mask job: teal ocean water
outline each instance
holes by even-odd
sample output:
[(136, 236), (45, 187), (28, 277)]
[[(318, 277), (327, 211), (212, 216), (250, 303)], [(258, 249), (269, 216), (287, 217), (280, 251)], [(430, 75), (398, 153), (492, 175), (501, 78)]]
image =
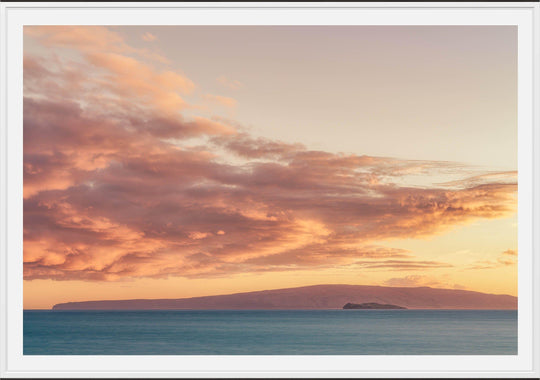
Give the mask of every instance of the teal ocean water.
[(271, 310), (232, 311), (220, 310), (150, 311), (38, 311), (26, 310), (24, 314), (24, 355), (517, 355), (517, 311), (437, 310)]

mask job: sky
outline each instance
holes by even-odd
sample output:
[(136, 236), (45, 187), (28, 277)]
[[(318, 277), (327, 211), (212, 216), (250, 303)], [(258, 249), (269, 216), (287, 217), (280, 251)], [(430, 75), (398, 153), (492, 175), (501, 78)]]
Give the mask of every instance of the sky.
[(425, 286), (517, 295), (517, 29), (510, 26), (24, 26), (24, 309), (49, 308), (59, 302), (126, 298), (178, 298), (309, 285), (342, 283), (390, 286)]

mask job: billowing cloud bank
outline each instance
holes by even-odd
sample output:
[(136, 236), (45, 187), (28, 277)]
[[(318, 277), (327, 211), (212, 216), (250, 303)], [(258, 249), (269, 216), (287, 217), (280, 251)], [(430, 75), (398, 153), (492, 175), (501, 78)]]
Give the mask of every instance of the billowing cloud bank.
[[(102, 27), (25, 27), (25, 38), (43, 49), (24, 57), (24, 279), (49, 278), (59, 280), (114, 280), (131, 277), (212, 276), (248, 272), (351, 266), (364, 270), (412, 270), (447, 267), (449, 263), (421, 260), (406, 250), (377, 246), (376, 241), (434, 234), (478, 218), (499, 218), (515, 211), (515, 173), (471, 177), (437, 186), (412, 187), (401, 184), (407, 175), (455, 170), (454, 163), (414, 161), (313, 151), (302, 145), (254, 137), (237, 125), (218, 118), (182, 117), (182, 111), (198, 107), (185, 99), (198, 92), (197, 85), (181, 73), (168, 69), (168, 60), (156, 52), (129, 47), (118, 33)], [(217, 94), (208, 94), (202, 90), (201, 99), (229, 99)], [(194, 139), (205, 144), (187, 144)]]

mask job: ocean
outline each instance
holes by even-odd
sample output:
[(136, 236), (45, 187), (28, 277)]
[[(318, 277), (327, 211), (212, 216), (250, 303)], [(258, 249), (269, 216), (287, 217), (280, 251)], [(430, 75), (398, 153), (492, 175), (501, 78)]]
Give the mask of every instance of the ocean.
[(517, 355), (517, 311), (499, 310), (196, 310), (152, 311), (58, 311), (24, 310), (24, 355)]

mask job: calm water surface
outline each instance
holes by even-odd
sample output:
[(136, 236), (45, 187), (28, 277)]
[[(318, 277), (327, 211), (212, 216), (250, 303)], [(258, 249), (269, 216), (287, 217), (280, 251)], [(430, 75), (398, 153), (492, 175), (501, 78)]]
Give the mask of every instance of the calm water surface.
[(191, 311), (29, 311), (24, 311), (24, 355), (291, 355), (517, 355), (517, 311), (393, 310), (315, 310)]

